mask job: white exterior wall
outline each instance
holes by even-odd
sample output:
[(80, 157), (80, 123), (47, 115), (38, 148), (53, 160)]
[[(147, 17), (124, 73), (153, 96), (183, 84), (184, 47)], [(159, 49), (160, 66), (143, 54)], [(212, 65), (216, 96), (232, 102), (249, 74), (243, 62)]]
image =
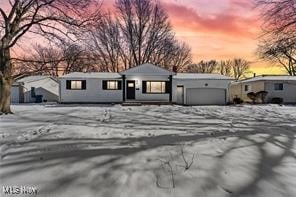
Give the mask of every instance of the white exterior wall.
[[(89, 78), (69, 77), (67, 78), (60, 78), (60, 102), (65, 103), (118, 103), (123, 102), (123, 90), (102, 90), (102, 80), (122, 80), (117, 78), (102, 79), (94, 78)], [(227, 102), (229, 101), (228, 96), (228, 86), (231, 80), (225, 80), (217, 79), (213, 80), (207, 79), (173, 79), (172, 90), (172, 102), (175, 103), (177, 102), (177, 85), (184, 85), (184, 100), (186, 103), (186, 88), (205, 88), (222, 89), (226, 91)], [(135, 81), (135, 101), (150, 101), (169, 102), (170, 93), (160, 94), (156, 94), (142, 93), (142, 81), (169, 81), (169, 75), (159, 76), (141, 76), (127, 75), (125, 79), (125, 83), (126, 93), (125, 97), (127, 101), (127, 81), (131, 80)], [(66, 90), (66, 80), (86, 80), (86, 90)], [(208, 86), (204, 85), (208, 83)]]
[[(81, 78), (62, 78), (58, 81), (60, 81), (60, 102), (65, 103), (117, 103), (122, 102), (122, 90), (103, 90), (102, 87), (102, 81), (105, 80), (122, 80), (120, 79), (107, 79), (87, 78), (89, 79)], [(84, 90), (67, 90), (66, 87), (66, 81), (69, 80), (86, 80), (86, 89)]]
[(11, 91), (11, 103), (19, 103), (20, 101), (20, 92), (21, 94), (20, 90), (20, 87), (18, 86), (12, 86)]
[[(231, 81), (232, 80), (219, 80), (201, 79), (173, 79), (173, 95), (172, 102), (176, 103), (177, 101), (177, 86), (184, 86), (184, 104), (186, 104), (186, 89), (189, 88), (208, 88), (225, 89), (226, 91), (226, 99), (228, 103), (229, 99), (228, 87)], [(207, 86), (205, 85), (208, 84)]]
[[(275, 80), (273, 81), (264, 81), (244, 82), (232, 84), (231, 83), (230, 90), (230, 97), (232, 101), (234, 97), (238, 97), (242, 99), (246, 102), (251, 102), (251, 98), (250, 100), (247, 95), (249, 92), (253, 92), (266, 91), (268, 92), (266, 99), (267, 102), (271, 102), (271, 99), (276, 97), (283, 98), (285, 104), (286, 103), (296, 103), (296, 81), (291, 81)], [(276, 84), (277, 83), (283, 83), (283, 90), (274, 90), (274, 84)], [(245, 85), (249, 85), (249, 91), (244, 91), (244, 87)]]
[[(269, 92), (268, 93), (267, 95), (267, 99), (268, 103), (273, 98), (278, 97), (283, 98), (285, 104), (286, 103), (296, 103), (296, 81), (266, 81), (265, 84), (265, 91)], [(283, 90), (274, 90), (274, 84), (277, 83), (283, 83)]]
[[(136, 84), (135, 100), (138, 101), (160, 101), (169, 102), (169, 94), (150, 94), (142, 93), (142, 81), (169, 81), (169, 76), (126, 76), (126, 81), (131, 80), (135, 80)], [(126, 92), (127, 94), (127, 91)]]
[[(230, 101), (232, 102), (234, 98), (239, 97), (237, 98), (241, 98), (244, 102), (252, 102), (252, 100), (246, 95), (251, 92), (256, 92), (254, 93), (265, 90), (265, 85), (264, 81), (254, 81), (252, 82), (244, 82), (231, 84), (229, 87)], [(249, 89), (248, 91), (245, 91), (245, 85), (248, 85)]]
[(41, 95), (43, 96), (42, 100), (46, 100), (49, 102), (58, 102), (59, 98), (58, 92), (59, 90), (58, 82), (57, 82), (49, 77), (44, 79), (43, 79), (24, 83), (24, 102), (26, 103), (30, 103), (35, 102), (35, 98), (31, 97), (31, 88), (34, 87), (35, 87), (35, 94), (37, 95)]
[[(59, 98), (59, 96), (50, 92), (45, 89), (41, 87), (37, 87), (33, 86), (32, 87), (35, 87), (35, 95), (42, 95), (42, 100), (46, 100), (48, 102), (58, 102)], [(27, 103), (34, 103), (36, 99), (36, 98), (31, 97), (31, 87), (29, 87), (29, 89), (25, 89), (24, 94), (24, 102)]]

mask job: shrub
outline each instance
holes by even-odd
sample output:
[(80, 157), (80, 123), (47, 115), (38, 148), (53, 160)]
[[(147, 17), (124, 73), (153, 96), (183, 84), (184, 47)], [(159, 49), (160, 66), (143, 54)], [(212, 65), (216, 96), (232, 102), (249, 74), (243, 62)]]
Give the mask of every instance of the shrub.
[(233, 103), (236, 104), (242, 104), (244, 102), (241, 98), (237, 97), (233, 99)]
[(271, 99), (271, 103), (274, 104), (282, 104), (283, 102), (283, 98), (277, 97), (275, 97)]
[(249, 96), (247, 97), (251, 99), (253, 104), (255, 104), (257, 99), (257, 97), (256, 93), (252, 92), (250, 92), (246, 95)]
[(265, 100), (268, 93), (267, 91), (260, 91), (256, 93), (256, 97), (261, 99), (262, 103), (265, 103)]

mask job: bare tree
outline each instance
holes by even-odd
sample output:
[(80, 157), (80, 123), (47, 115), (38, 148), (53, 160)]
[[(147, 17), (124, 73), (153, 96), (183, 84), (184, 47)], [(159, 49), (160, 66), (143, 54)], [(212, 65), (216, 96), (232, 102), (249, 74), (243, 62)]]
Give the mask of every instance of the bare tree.
[(62, 56), (62, 62), (61, 69), (63, 72), (63, 74), (67, 74), (71, 72), (93, 71), (97, 69), (94, 68), (94, 63), (91, 61), (92, 59), (91, 55), (87, 53), (85, 49), (81, 46), (77, 44), (73, 43), (66, 43), (59, 47), (60, 48)]
[(233, 76), (232, 73), (232, 67), (233, 69), (232, 65), (233, 61), (231, 60), (221, 60), (219, 66), (220, 74), (223, 75), (231, 77)]
[(177, 42), (173, 33), (171, 25), (168, 20), (167, 14), (161, 6), (153, 1), (149, 0), (117, 0), (115, 6), (118, 13), (117, 20), (120, 30), (120, 34), (122, 38), (120, 43), (121, 45), (121, 53), (122, 61), (125, 66), (123, 67), (127, 68), (149, 62), (165, 67), (172, 66), (172, 57), (177, 64), (174, 66), (182, 67), (191, 61), (191, 50), (186, 44)]
[(118, 23), (112, 19), (111, 13), (109, 13), (93, 27), (91, 31), (89, 40), (90, 40), (89, 44), (89, 48), (93, 51), (93, 54), (97, 61), (100, 66), (99, 70), (107, 72), (111, 71), (112, 72), (118, 72), (121, 68), (121, 64), (122, 50), (120, 37), (120, 31)]
[(113, 15), (109, 12), (105, 13), (103, 19), (97, 22), (95, 26), (90, 27), (90, 30), (85, 39), (89, 49), (91, 50), (99, 71), (110, 72), (117, 72), (138, 65), (146, 63), (152, 63), (168, 69), (177, 68), (178, 71), (184, 70), (189, 63), (190, 65), (192, 57), (191, 49), (186, 43), (178, 41), (175, 37), (168, 19), (167, 13), (162, 9), (160, 5), (154, 1), (148, 0), (117, 0), (115, 4), (115, 9), (117, 10), (117, 14)]
[(201, 73), (214, 73), (216, 71), (218, 64), (216, 60), (204, 61), (203, 60), (199, 62), (200, 63), (190, 65), (187, 70), (190, 72)]
[(296, 75), (296, 39), (289, 38), (288, 36), (283, 37), (285, 38), (281, 38), (278, 36), (272, 39), (270, 36), (264, 40), (261, 41), (258, 48), (258, 52), (261, 59), (267, 60), (276, 64), (278, 64), (284, 68), (289, 75), (294, 76)]
[(1, 92), (0, 111), (4, 113), (11, 113), (10, 104), (10, 89), (14, 80), (11, 53), (12, 48), (17, 44), (20, 44), (20, 39), (29, 33), (37, 34), (42, 36), (46, 36), (49, 38), (63, 39), (65, 37), (74, 39), (75, 35), (73, 29), (77, 28), (81, 28), (93, 21), (99, 16), (98, 10), (94, 10), (98, 2), (95, 0), (42, 0), (11, 0), (7, 2), (8, 9), (4, 8), (1, 2), (0, 11), (0, 75), (1, 79), (0, 83), (1, 87)]
[(96, 65), (91, 61), (92, 57), (86, 53), (86, 52), (81, 46), (74, 43), (69, 43), (65, 42), (56, 46), (49, 44), (45, 46), (38, 45), (33, 45), (32, 49), (33, 49), (32, 53), (21, 58), (14, 62), (16, 64), (14, 73), (32, 73), (40, 75), (49, 75), (55, 77), (57, 77), (62, 74), (66, 74), (72, 72), (93, 71), (97, 69), (92, 65)]
[(256, 0), (256, 3), (261, 12), (261, 16), (263, 20), (262, 29), (262, 34), (260, 38), (260, 42), (258, 51), (261, 58), (272, 62), (277, 63), (284, 67), (289, 75), (296, 75), (295, 66), (296, 68), (296, 8), (296, 0)]
[(219, 63), (215, 60), (207, 61), (201, 61), (198, 63), (189, 65), (186, 70), (189, 72), (200, 73), (219, 73), (226, 76), (232, 77), (237, 80), (244, 78), (250, 71), (250, 62), (246, 60), (239, 58), (235, 58), (237, 59), (229, 60), (224, 60)]
[(239, 59), (235, 59), (234, 58), (232, 67), (233, 73), (233, 78), (236, 80), (242, 79), (242, 78), (246, 77), (246, 73), (247, 75), (250, 71), (250, 62), (246, 60), (238, 58)]
[(13, 73), (32, 73), (42, 75), (50, 75), (58, 78), (60, 70), (59, 68), (61, 65), (62, 59), (62, 55), (58, 49), (51, 45), (46, 46), (42, 46), (37, 44), (32, 46), (32, 52), (30, 55), (26, 55), (19, 60), (20, 61), (14, 61), (17, 66), (17, 71)]
[(192, 60), (191, 48), (185, 43), (183, 42), (179, 42), (175, 40), (171, 43), (166, 44), (164, 48), (162, 53), (155, 53), (157, 54), (152, 55), (152, 57), (156, 56), (160, 54), (164, 57), (158, 59), (161, 61), (159, 62), (156, 61), (156, 63), (164, 68), (171, 70), (174, 66), (175, 67), (175, 71), (180, 72), (185, 71), (186, 67), (191, 64)]
[(288, 34), (292, 35), (292, 33), (295, 37), (296, 21), (296, 1), (294, 0), (255, 0), (256, 4), (260, 11), (264, 22), (262, 27), (265, 34)]

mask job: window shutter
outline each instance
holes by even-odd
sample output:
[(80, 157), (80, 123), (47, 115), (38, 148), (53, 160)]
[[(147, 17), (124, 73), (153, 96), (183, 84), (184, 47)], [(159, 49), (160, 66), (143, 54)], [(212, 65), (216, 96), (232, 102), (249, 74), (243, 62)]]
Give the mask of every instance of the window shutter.
[(107, 90), (107, 82), (108, 81), (104, 80), (102, 82), (102, 88), (103, 90)]
[(85, 90), (86, 88), (86, 80), (82, 80), (82, 90)]
[(122, 88), (122, 81), (118, 81), (118, 90), (121, 90)]
[(142, 93), (147, 93), (147, 82), (146, 81), (142, 81)]
[(165, 84), (165, 93), (170, 93), (171, 91), (171, 86), (170, 81), (166, 81)]
[(71, 89), (71, 80), (67, 80), (66, 83), (66, 89), (69, 90)]

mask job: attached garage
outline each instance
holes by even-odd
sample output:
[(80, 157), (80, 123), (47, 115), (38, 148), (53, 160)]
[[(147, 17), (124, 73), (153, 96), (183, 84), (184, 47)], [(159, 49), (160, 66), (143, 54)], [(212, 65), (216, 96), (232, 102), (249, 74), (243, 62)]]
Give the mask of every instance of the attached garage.
[(189, 105), (225, 105), (226, 103), (226, 89), (210, 88), (188, 88), (186, 91), (186, 104)]
[(173, 99), (176, 104), (185, 105), (226, 105), (229, 100), (228, 97), (228, 86), (233, 79), (229, 77), (218, 74), (214, 74), (192, 73), (178, 73), (174, 77), (173, 89), (175, 90), (173, 94), (175, 99)]

